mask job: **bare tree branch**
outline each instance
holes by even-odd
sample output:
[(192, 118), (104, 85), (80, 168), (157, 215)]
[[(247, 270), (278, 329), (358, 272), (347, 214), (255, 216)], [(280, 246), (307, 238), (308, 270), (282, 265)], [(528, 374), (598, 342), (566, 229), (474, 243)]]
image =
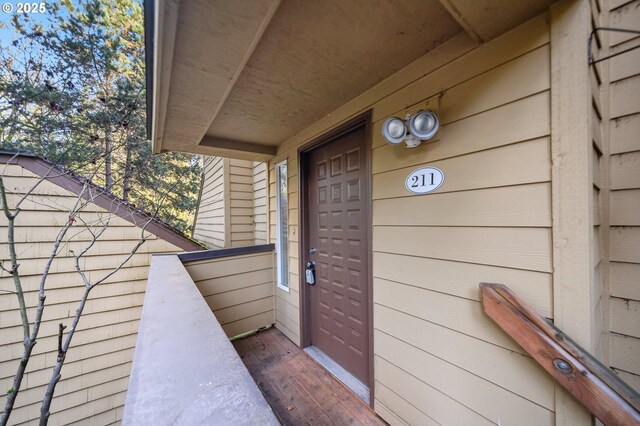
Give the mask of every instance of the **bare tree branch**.
[[(92, 284), (89, 281), (79, 265), (79, 260), (95, 243), (100, 236), (108, 226), (108, 222), (105, 223), (101, 230), (94, 234), (92, 240), (79, 255), (75, 256), (76, 264), (76, 268), (85, 283), (85, 290), (78, 306), (71, 326), (66, 336), (64, 343), (59, 347), (57, 361), (53, 369), (52, 376), (47, 388), (42, 404), (41, 409), (40, 425), (43, 426), (47, 425), (50, 414), (50, 407), (52, 402), (56, 387), (61, 378), (61, 371), (64, 365), (66, 355), (78, 326), (81, 317), (91, 290), (105, 281), (116, 273), (128, 263), (138, 250), (146, 241), (146, 237), (145, 232), (148, 225), (155, 220), (155, 215), (148, 219), (142, 228), (140, 238), (136, 245), (133, 247), (127, 257), (123, 260), (110, 272), (103, 277)], [(60, 323), (60, 333), (59, 338), (61, 339), (63, 329)]]
[[(83, 188), (78, 195), (75, 203), (69, 214), (69, 219), (58, 233), (40, 278), (38, 294), (38, 302), (33, 326), (29, 333), (29, 326), (24, 299), (24, 294), (19, 277), (15, 249), (14, 220), (20, 212), (20, 208), (14, 208), (15, 213), (11, 213), (6, 201), (6, 189), (4, 185), (3, 176), (0, 176), (0, 194), (3, 204), (3, 209), (9, 220), (8, 244), (12, 258), (12, 271), (15, 271), (13, 283), (17, 282), (16, 292), (21, 308), (21, 317), (24, 311), (23, 328), (24, 330), (24, 319), (26, 319), (27, 331), (23, 342), (24, 350), (14, 377), (13, 385), (8, 394), (3, 412), (0, 416), (0, 426), (6, 425), (13, 409), (18, 394), (21, 388), (23, 378), (34, 347), (36, 343), (43, 317), (46, 297), (45, 292), (45, 285), (53, 262), (59, 252), (59, 248), (69, 230), (74, 223), (77, 215), (86, 204), (85, 195), (91, 187), (90, 181), (85, 181)], [(36, 186), (43, 182), (42, 178), (26, 192), (30, 195)], [(27, 196), (23, 196), (18, 203), (25, 201)], [(53, 164), (49, 171), (54, 169)]]
[(88, 279), (85, 273), (80, 266), (80, 260), (94, 245), (101, 235), (105, 232), (109, 225), (109, 220), (105, 221), (107, 222), (102, 221), (102, 226), (100, 230), (96, 233), (94, 233), (82, 218), (79, 218), (83, 223), (92, 236), (92, 240), (83, 250), (77, 257), (73, 251), (70, 252), (74, 255), (75, 261), (75, 267), (77, 271), (81, 277), (86, 287), (91, 287), (90, 281)]
[[(15, 244), (10, 243), (15, 241), (15, 218), (17, 213), (12, 214), (8, 206), (6, 193), (6, 189), (4, 181), (4, 176), (0, 175), (0, 196), (1, 198), (3, 211), (8, 221), (8, 236), (11, 267), (10, 271), (8, 271), (12, 276), (18, 299), (24, 337), (25, 341), (29, 337), (30, 329), (29, 322), (20, 276), (18, 270), (19, 266), (15, 249)], [(3, 265), (2, 269), (6, 271)]]

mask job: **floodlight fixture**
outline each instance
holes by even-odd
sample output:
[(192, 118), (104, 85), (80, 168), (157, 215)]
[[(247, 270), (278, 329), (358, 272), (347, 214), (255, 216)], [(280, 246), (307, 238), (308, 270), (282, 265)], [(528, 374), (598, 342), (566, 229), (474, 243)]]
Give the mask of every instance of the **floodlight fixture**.
[(385, 140), (392, 145), (397, 145), (404, 141), (408, 148), (413, 148), (418, 146), (421, 142), (433, 138), (439, 129), (439, 121), (435, 113), (431, 111), (421, 110), (413, 115), (408, 114), (404, 120), (397, 117), (390, 117), (383, 122), (382, 129), (382, 133)]

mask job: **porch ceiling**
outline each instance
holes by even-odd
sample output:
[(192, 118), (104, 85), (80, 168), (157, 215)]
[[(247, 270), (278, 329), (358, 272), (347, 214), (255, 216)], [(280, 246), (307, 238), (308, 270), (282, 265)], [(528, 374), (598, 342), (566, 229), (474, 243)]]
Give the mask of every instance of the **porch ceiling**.
[(153, 72), (152, 135), (154, 152), (180, 151), (264, 161), (274, 157), (277, 145), (353, 98), (364, 92), (445, 41), (463, 31), (480, 44), (512, 28), (546, 9), (550, 0), (519, 2), (508, 0), (398, 0), (391, 1), (345, 0), (303, 1), (297, 0), (169, 0), (155, 3), (154, 66), (147, 72)]

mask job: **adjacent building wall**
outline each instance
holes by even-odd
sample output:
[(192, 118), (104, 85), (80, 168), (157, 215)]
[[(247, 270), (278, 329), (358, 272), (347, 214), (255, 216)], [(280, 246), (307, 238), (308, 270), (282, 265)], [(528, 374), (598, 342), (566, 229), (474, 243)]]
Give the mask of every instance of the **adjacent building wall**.
[[(122, 414), (144, 295), (151, 253), (182, 251), (179, 247), (150, 235), (147, 241), (121, 270), (93, 290), (68, 353), (52, 406), (50, 425), (73, 424), (108, 424), (120, 422)], [(41, 402), (56, 359), (58, 324), (62, 323), (69, 327), (84, 288), (81, 278), (75, 270), (71, 249), (78, 254), (91, 238), (80, 223), (110, 218), (110, 226), (82, 261), (81, 266), (91, 280), (98, 280), (122, 261), (139, 240), (142, 229), (96, 205), (90, 203), (79, 216), (52, 267), (46, 286), (46, 306), (40, 334), (9, 424), (22, 424), (39, 419)], [(68, 211), (77, 198), (75, 194), (45, 180), (24, 205), (16, 221), (15, 231), (22, 281), (30, 318), (34, 318), (39, 280), (53, 241), (60, 229), (69, 219)], [(23, 337), (16, 295), (7, 292), (14, 290), (13, 279), (4, 272), (0, 272), (0, 381), (1, 393), (12, 387), (12, 379), (23, 350)], [(9, 194), (8, 205), (13, 206), (18, 198), (41, 178), (18, 165), (2, 166)], [(6, 241), (7, 221), (3, 213), (0, 217), (2, 241)], [(0, 244), (0, 258), (8, 259), (7, 243)]]
[(253, 178), (254, 214), (253, 218), (254, 226), (254, 241), (256, 245), (264, 244), (268, 243), (267, 203), (268, 199), (267, 188), (267, 164), (262, 162), (253, 162)]
[(228, 170), (229, 200), (228, 211), (229, 217), (228, 237), (225, 247), (234, 247), (254, 245), (254, 220), (253, 165), (252, 161), (232, 159), (228, 159)]
[[(387, 422), (418, 424), (554, 424), (554, 384), (545, 372), (483, 314), (479, 301), (478, 282), (504, 282), (549, 318), (553, 318), (552, 288), (550, 100), (550, 31), (548, 15), (541, 16), (478, 48), (463, 34), (453, 39), (284, 143), (270, 166), (270, 194), (274, 194), (274, 163), (288, 159), (289, 189), (290, 293), (276, 289), (276, 326), (295, 342), (300, 344), (298, 254), (298, 179), (297, 148), (348, 119), (372, 108), (373, 236), (375, 391), (375, 409)], [(402, 116), (425, 107), (437, 109), (442, 125), (437, 140), (412, 149), (386, 144), (381, 135), (381, 123), (389, 116)], [(408, 195), (403, 184), (408, 173), (423, 165), (436, 166), (445, 172), (445, 183), (435, 194), (422, 196)], [(275, 198), (270, 199), (272, 243), (275, 232)]]
[(271, 326), (274, 322), (274, 288), (273, 255), (272, 251), (262, 253), (233, 256), (184, 263), (186, 269), (227, 335), (232, 337), (267, 326)]
[(234, 247), (257, 245), (266, 243), (267, 229), (266, 199), (267, 195), (266, 180), (266, 163), (215, 157), (205, 157), (202, 187), (197, 215), (194, 228), (194, 238), (204, 243), (211, 249), (217, 248)]
[[(640, 392), (640, 50), (634, 50), (603, 62), (602, 66), (608, 68), (610, 83), (608, 98), (610, 105), (610, 119), (608, 127), (610, 142), (610, 156), (607, 160), (610, 173), (610, 288), (610, 346), (611, 355), (610, 364), (626, 382)], [(611, 0), (610, 5), (609, 26), (616, 28), (639, 29), (640, 25), (640, 1)], [(631, 34), (611, 33), (608, 39), (611, 54), (639, 44), (640, 38)]]
[(219, 157), (204, 157), (204, 167), (202, 179), (202, 186), (198, 209), (195, 221), (193, 237), (202, 242), (210, 248), (221, 248), (225, 246), (225, 225), (224, 194), (224, 159)]

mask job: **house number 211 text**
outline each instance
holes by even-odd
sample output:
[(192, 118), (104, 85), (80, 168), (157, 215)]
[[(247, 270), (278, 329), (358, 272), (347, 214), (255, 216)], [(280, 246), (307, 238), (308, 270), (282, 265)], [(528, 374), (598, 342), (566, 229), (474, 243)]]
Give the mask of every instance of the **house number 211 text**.
[(440, 169), (433, 167), (425, 167), (416, 170), (409, 174), (405, 182), (405, 187), (409, 192), (417, 194), (427, 194), (436, 191), (444, 182), (444, 174)]

